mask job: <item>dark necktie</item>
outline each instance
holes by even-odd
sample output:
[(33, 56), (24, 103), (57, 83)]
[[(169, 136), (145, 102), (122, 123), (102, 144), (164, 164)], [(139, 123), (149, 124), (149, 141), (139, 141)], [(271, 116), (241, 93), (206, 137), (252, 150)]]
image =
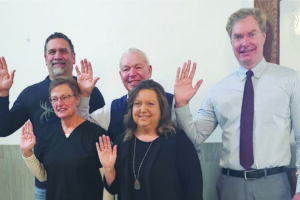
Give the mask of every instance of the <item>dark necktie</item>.
[(246, 73), (247, 78), (245, 83), (244, 90), (242, 106), (241, 112), (240, 131), (240, 164), (246, 169), (250, 169), (251, 165), (254, 163), (253, 146), (253, 129), (254, 107), (254, 91), (251, 77), (253, 76), (253, 72), (249, 69)]

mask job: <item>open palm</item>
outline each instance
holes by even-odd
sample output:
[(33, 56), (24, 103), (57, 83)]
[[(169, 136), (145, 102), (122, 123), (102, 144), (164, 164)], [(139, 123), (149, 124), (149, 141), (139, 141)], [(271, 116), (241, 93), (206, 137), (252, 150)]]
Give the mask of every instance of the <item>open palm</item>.
[(80, 95), (83, 96), (89, 96), (98, 80), (99, 80), (99, 77), (97, 77), (93, 78), (93, 72), (91, 63), (85, 59), (83, 60), (81, 60), (81, 71), (80, 71), (77, 65), (76, 68), (77, 76), (77, 80), (80, 90)]
[(104, 169), (106, 168), (110, 169), (114, 168), (115, 163), (116, 159), (116, 144), (112, 149), (109, 136), (103, 136), (99, 138), (99, 143), (96, 143), (97, 150), (100, 161)]
[[(11, 87), (13, 83), (13, 81), (15, 70), (12, 71), (10, 75), (8, 72), (8, 70), (6, 62), (4, 57), (1, 57), (0, 60), (0, 92), (4, 92), (8, 94), (9, 90)], [(3, 96), (2, 94), (1, 96)]]
[(21, 151), (25, 153), (30, 152), (31, 152), (36, 142), (36, 140), (35, 136), (33, 132), (33, 128), (31, 122), (29, 121), (28, 120), (22, 128), (21, 138), (20, 143), (20, 147)]
[(192, 70), (190, 71), (191, 66), (191, 62), (189, 59), (188, 63), (184, 63), (184, 64), (181, 71), (180, 70), (180, 66), (177, 71), (176, 80), (174, 88), (174, 92), (175, 102), (176, 107), (180, 107), (186, 105), (196, 93), (198, 90), (203, 81), (204, 80), (201, 80), (197, 81), (196, 85), (193, 87), (192, 83), (196, 68), (196, 63), (193, 63)]

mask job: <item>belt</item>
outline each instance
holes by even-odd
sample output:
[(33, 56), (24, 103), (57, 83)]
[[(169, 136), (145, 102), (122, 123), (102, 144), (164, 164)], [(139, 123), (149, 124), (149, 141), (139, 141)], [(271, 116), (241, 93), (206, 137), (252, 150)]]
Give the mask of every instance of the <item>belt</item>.
[(222, 168), (222, 174), (234, 177), (238, 177), (243, 178), (246, 180), (251, 180), (260, 178), (280, 173), (285, 172), (285, 167), (273, 167), (275, 168), (257, 169), (243, 170), (241, 171)]

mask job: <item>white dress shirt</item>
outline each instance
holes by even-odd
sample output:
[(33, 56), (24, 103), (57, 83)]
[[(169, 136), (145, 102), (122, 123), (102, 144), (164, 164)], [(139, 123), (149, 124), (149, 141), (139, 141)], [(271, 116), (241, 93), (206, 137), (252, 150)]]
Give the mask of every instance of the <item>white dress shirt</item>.
[[(262, 61), (252, 69), (254, 75), (252, 78), (254, 90), (254, 118), (253, 137), (254, 163), (251, 168), (259, 169), (276, 167), (289, 165), (291, 159), (290, 144), (290, 134), (292, 129), (294, 130), (297, 150), (296, 158), (296, 162), (298, 181), (300, 183), (300, 103), (300, 78), (299, 73), (291, 69), (269, 63), (262, 59)], [(185, 131), (199, 151), (199, 144), (203, 142), (213, 131), (219, 124), (222, 131), (222, 151), (219, 165), (224, 168), (228, 168), (236, 170), (244, 170), (240, 164), (239, 155), (240, 127), (240, 119), (243, 94), (247, 68), (240, 67), (237, 71), (233, 73), (213, 87), (203, 102), (194, 121), (193, 120), (188, 106), (175, 109), (178, 126)], [(300, 184), (297, 187), (297, 192), (300, 192)]]

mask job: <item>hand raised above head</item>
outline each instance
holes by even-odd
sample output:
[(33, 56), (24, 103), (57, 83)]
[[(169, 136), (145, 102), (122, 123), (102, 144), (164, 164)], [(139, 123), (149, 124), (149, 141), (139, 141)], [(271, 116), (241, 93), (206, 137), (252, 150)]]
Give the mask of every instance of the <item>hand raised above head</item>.
[(91, 62), (87, 61), (87, 59), (83, 59), (85, 60), (81, 60), (81, 72), (78, 67), (79, 66), (76, 66), (77, 80), (80, 90), (80, 95), (83, 96), (88, 97), (92, 91), (95, 86), (95, 85), (100, 78), (98, 77), (93, 78), (93, 71), (92, 67)]
[(20, 148), (22, 153), (24, 157), (28, 157), (32, 155), (33, 154), (32, 150), (36, 142), (36, 140), (35, 136), (33, 132), (33, 128), (31, 122), (29, 121), (27, 121), (22, 128), (22, 130), (20, 142)]
[(10, 75), (8, 72), (8, 70), (5, 58), (4, 57), (0, 57), (0, 96), (4, 97), (9, 95), (9, 91), (13, 83), (14, 76), (15, 72), (15, 70), (12, 71)]
[(191, 60), (188, 60), (188, 62), (183, 64), (182, 69), (178, 67), (175, 84), (174, 88), (175, 106), (177, 107), (181, 107), (187, 104), (196, 93), (198, 90), (203, 81), (204, 80), (198, 80), (195, 86), (193, 87), (192, 83), (196, 69), (196, 64), (194, 61), (191, 72), (190, 70), (191, 66)]

